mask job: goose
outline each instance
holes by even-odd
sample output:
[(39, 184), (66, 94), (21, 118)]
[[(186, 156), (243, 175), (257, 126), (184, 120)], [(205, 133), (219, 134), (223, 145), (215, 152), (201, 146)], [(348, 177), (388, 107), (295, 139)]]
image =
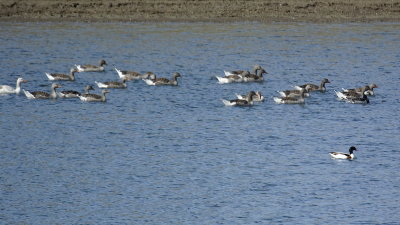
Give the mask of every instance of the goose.
[[(301, 90), (297, 90), (297, 89), (295, 90), (290, 90), (278, 91), (279, 94), (283, 97), (297, 97), (301, 96)], [(305, 88), (305, 90), (304, 97), (308, 97), (310, 96), (309, 91), (311, 89), (310, 85), (307, 85)]]
[(182, 76), (179, 74), (181, 73), (175, 72), (173, 75), (171, 80), (170, 80), (166, 78), (157, 78), (155, 74), (151, 73), (148, 77), (147, 79), (142, 79), (147, 83), (145, 84), (152, 85), (170, 85), (174, 86), (178, 85), (177, 78)]
[(123, 80), (122, 78), (122, 82), (117, 81), (113, 81), (101, 82), (95, 81), (95, 82), (99, 88), (111, 88), (122, 89), (127, 87), (126, 81), (127, 81), (125, 77)]
[[(377, 88), (379, 87), (375, 84), (373, 83), (368, 85), (369, 88), (370, 89), (365, 92), (366, 95), (374, 95), (374, 90), (372, 89)], [(343, 92), (354, 92), (361, 93), (364, 87), (359, 87), (361, 88), (349, 89), (343, 89), (342, 87)]]
[(141, 74), (137, 72), (133, 71), (118, 70), (116, 67), (115, 69), (117, 73), (121, 80), (122, 79), (131, 80), (135, 80), (144, 79), (148, 77), (148, 75), (146, 74)]
[(237, 74), (227, 75), (223, 77), (218, 76), (214, 76), (217, 78), (219, 84), (235, 83), (239, 82), (243, 82), (244, 80), (244, 76), (251, 73), (247, 72), (249, 71), (244, 71), (240, 74)]
[(245, 82), (259, 82), (263, 81), (263, 74), (266, 73), (267, 73), (264, 69), (260, 68), (260, 70), (259, 68), (255, 74), (247, 73), (244, 75), (243, 80)]
[[(244, 70), (237, 70), (233, 71), (224, 71), (225, 76), (236, 75), (240, 75), (244, 72), (247, 72)], [(257, 70), (262, 69), (262, 67), (258, 65), (256, 65), (253, 67), (253, 71), (252, 71), (255, 75), (257, 71)]]
[(6, 85), (0, 85), (0, 94), (19, 94), (21, 90), (21, 83), (26, 83), (27, 81), (20, 77), (20, 78), (17, 79), (16, 83), (16, 87), (14, 88), (10, 86)]
[(335, 93), (340, 100), (347, 100), (357, 98), (361, 98), (364, 94), (365, 96), (366, 92), (370, 90), (369, 86), (364, 86), (361, 90), (360, 92), (355, 92), (357, 91), (351, 92), (353, 91), (348, 92), (342, 91), (343, 92), (339, 92), (335, 90), (334, 89)]
[(329, 153), (332, 158), (337, 159), (354, 159), (355, 157), (353, 153), (355, 151), (357, 151), (356, 147), (352, 146), (349, 149), (349, 154), (340, 152), (331, 152)]
[(78, 72), (100, 72), (105, 70), (104, 65), (107, 65), (106, 61), (102, 59), (99, 63), (99, 66), (91, 65), (75, 65), (76, 69), (77, 67)]
[(222, 103), (223, 102), (225, 106), (249, 106), (253, 105), (253, 97), (257, 94), (253, 91), (251, 91), (246, 97), (245, 99), (240, 99), (228, 100), (222, 99)]
[(314, 84), (310, 84), (310, 83), (298, 86), (295, 86), (295, 89), (299, 90), (306, 87), (308, 85), (310, 85), (310, 90), (308, 91), (316, 91), (325, 92), (326, 90), (325, 84), (331, 82), (326, 78), (324, 78), (321, 82), (319, 86)]
[(56, 73), (45, 73), (49, 80), (57, 80), (70, 81), (74, 81), (75, 79), (75, 75), (74, 77), (75, 72), (79, 72), (78, 71), (76, 68), (72, 68), (70, 69), (70, 73), (69, 75)]
[(57, 98), (57, 94), (55, 90), (56, 88), (60, 88), (61, 86), (61, 85), (54, 83), (51, 86), (51, 92), (50, 94), (46, 92), (40, 91), (28, 92), (30, 91), (23, 90), (24, 93), (28, 99), (55, 99)]
[(304, 88), (300, 90), (300, 94), (301, 93), (298, 97), (275, 97), (273, 98), (276, 103), (281, 104), (301, 104), (305, 103), (305, 101), (304, 99), (306, 90)]
[(363, 92), (361, 97), (352, 98), (348, 98), (347, 97), (346, 102), (356, 104), (369, 104), (369, 100), (366, 94), (364, 93), (366, 92)]
[[(260, 102), (264, 101), (264, 97), (260, 91), (256, 91), (255, 94), (252, 99), (254, 103), (255, 102)], [(251, 96), (252, 92), (250, 92), (246, 95), (242, 95), (236, 94), (237, 99), (247, 99), (250, 94)]]
[(108, 89), (103, 89), (101, 93), (102, 93), (101, 95), (93, 94), (84, 94), (80, 96), (79, 97), (81, 101), (90, 102), (106, 102), (106, 94), (110, 92), (109, 91)]
[[(57, 93), (59, 97), (64, 98), (78, 98), (81, 94), (80, 92), (72, 90), (68, 90), (66, 91), (62, 91)], [(89, 92), (89, 90), (94, 90), (92, 86), (88, 85), (83, 89), (85, 90), (84, 94), (88, 94)]]

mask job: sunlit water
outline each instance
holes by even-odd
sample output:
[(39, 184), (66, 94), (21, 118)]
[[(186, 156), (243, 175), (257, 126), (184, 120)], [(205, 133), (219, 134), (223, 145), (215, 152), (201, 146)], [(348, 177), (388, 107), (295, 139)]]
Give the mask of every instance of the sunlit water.
[[(143, 81), (129, 82), (126, 90), (111, 90), (106, 103), (84, 103), (76, 99), (29, 100), (23, 95), (0, 95), (0, 223), (5, 224), (399, 224), (400, 153), (399, 92), (400, 76), (400, 23), (358, 24), (341, 24), (177, 23), (93, 23), (0, 23), (0, 84), (13, 85), (20, 75), (29, 80), (22, 87), (27, 90), (48, 90), (51, 83), (44, 72), (67, 72), (75, 64), (94, 64), (104, 58), (108, 63), (105, 73), (78, 73), (75, 82), (60, 82), (63, 90), (82, 90), (85, 85), (100, 81), (118, 80), (114, 67), (142, 72), (151, 71), (162, 77), (170, 77), (175, 71), (183, 74), (178, 87), (148, 87)], [(315, 93), (302, 105), (278, 105), (271, 101), (277, 90), (289, 89), (294, 85), (310, 82), (318, 84), (324, 77), (331, 80), (326, 93)], [(260, 63), (268, 72), (263, 83), (219, 85), (214, 77), (230, 69), (250, 69)], [(348, 104), (337, 100), (333, 91), (365, 85), (373, 82), (379, 86), (369, 105)], [(266, 96), (266, 102), (247, 108), (224, 107), (220, 99), (234, 99), (235, 93), (244, 94), (251, 90), (261, 91)], [(329, 151), (347, 151), (352, 144), (358, 148), (356, 160), (331, 160)]]

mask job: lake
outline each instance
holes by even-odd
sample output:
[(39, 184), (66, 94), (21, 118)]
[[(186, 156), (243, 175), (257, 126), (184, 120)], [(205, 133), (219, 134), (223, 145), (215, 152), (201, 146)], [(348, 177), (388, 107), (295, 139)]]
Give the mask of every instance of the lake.
[[(30, 100), (23, 95), (0, 95), (0, 165), (0, 220), (2, 224), (398, 224), (400, 220), (399, 190), (400, 186), (400, 125), (398, 88), (400, 83), (400, 23), (355, 23), (335, 24), (293, 23), (54, 23), (24, 23), (0, 22), (0, 84), (14, 85), (20, 75), (28, 81), (22, 85), (22, 89), (48, 91), (52, 81), (48, 81), (45, 72), (66, 73), (76, 64), (96, 64), (101, 58), (108, 62), (105, 72), (76, 73), (76, 82), (60, 81), (63, 90), (82, 90), (87, 83), (95, 87), (94, 93), (100, 93), (94, 82), (119, 80), (114, 68), (143, 72), (152, 71), (160, 77), (170, 78), (175, 71), (181, 74), (178, 86), (148, 86), (142, 81), (128, 81), (128, 89), (110, 90), (105, 103), (82, 102), (78, 99)], [(290, 89), (295, 85), (307, 83), (319, 84), (324, 77), (330, 80), (325, 93), (312, 93), (303, 105), (276, 104), (271, 98), (280, 90)], [(215, 75), (222, 76), (224, 70), (250, 69), (257, 63), (267, 70), (263, 83), (218, 84)], [(379, 86), (367, 105), (345, 103), (337, 99), (334, 90), (358, 87), (374, 82)], [(236, 93), (245, 94), (252, 90), (262, 92), (266, 100), (251, 107), (226, 107), (220, 99), (234, 99)], [(353, 144), (358, 149), (355, 160), (332, 160), (328, 153), (332, 151), (347, 152)]]

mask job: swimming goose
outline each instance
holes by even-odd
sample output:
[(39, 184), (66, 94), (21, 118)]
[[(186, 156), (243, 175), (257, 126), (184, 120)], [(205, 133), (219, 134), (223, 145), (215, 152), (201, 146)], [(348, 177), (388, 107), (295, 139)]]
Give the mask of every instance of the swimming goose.
[[(151, 73), (147, 79), (142, 79), (147, 83), (145, 84), (152, 85), (171, 85), (175, 86), (178, 85), (177, 78), (182, 76), (177, 72), (176, 71), (173, 75), (171, 80), (170, 80), (166, 78), (157, 78), (155, 74), (153, 73)], [(148, 74), (147, 72), (146, 74)]]
[(325, 84), (331, 82), (326, 78), (324, 78), (321, 82), (319, 86), (314, 84), (310, 84), (310, 83), (298, 86), (295, 86), (295, 89), (299, 90), (306, 87), (308, 85), (310, 85), (310, 90), (308, 91), (316, 91), (325, 92), (326, 90)]
[[(244, 72), (247, 72), (244, 70), (238, 70), (234, 71), (224, 71), (225, 76), (236, 75), (240, 75)], [(258, 65), (255, 65), (253, 68), (252, 72), (255, 74), (256, 74), (257, 70), (262, 69), (262, 67)]]
[[(68, 90), (66, 91), (62, 91), (57, 93), (59, 97), (64, 98), (78, 98), (81, 94), (80, 92), (72, 90)], [(92, 86), (88, 85), (83, 89), (85, 90), (84, 94), (88, 94), (89, 92), (89, 90), (94, 90)]]
[(354, 156), (353, 152), (358, 150), (353, 146), (352, 145), (349, 149), (349, 154), (340, 152), (331, 152), (329, 153), (332, 158), (337, 159), (354, 159), (355, 156)]
[(305, 97), (306, 90), (304, 88), (300, 90), (300, 95), (297, 97), (275, 97), (273, 98), (276, 103), (281, 104), (301, 104), (305, 103), (304, 97)]
[(366, 92), (363, 92), (361, 97), (352, 98), (348, 98), (347, 97), (346, 102), (356, 104), (369, 104), (369, 100), (366, 94), (364, 93)]
[[(374, 90), (372, 89), (377, 88), (379, 87), (375, 84), (373, 83), (368, 85), (369, 89), (370, 90), (364, 91), (366, 95), (374, 95)], [(359, 87), (361, 88), (349, 89), (342, 89), (344, 93), (345, 92), (356, 92), (361, 93), (364, 87)]]
[[(255, 102), (260, 102), (264, 101), (264, 97), (260, 91), (256, 91), (255, 94), (252, 99)], [(246, 95), (242, 95), (236, 94), (238, 100), (239, 99), (246, 99), (253, 93), (251, 92), (250, 92)]]
[[(279, 94), (283, 97), (298, 97), (302, 95), (301, 90), (297, 90), (297, 89), (295, 90), (290, 90), (278, 91)], [(304, 97), (308, 97), (310, 96), (309, 91), (311, 89), (310, 85), (307, 85), (305, 88), (305, 90)]]
[(144, 74), (143, 75), (137, 72), (133, 71), (118, 70), (116, 67), (115, 69), (118, 75), (121, 79), (131, 80), (135, 80), (144, 79), (148, 77), (148, 75)]
[(267, 73), (263, 68), (259, 68), (261, 69), (258, 69), (256, 73), (254, 74), (249, 73), (244, 75), (243, 80), (245, 82), (259, 82), (263, 81), (263, 74), (266, 73)]
[(84, 94), (80, 96), (79, 97), (81, 101), (92, 102), (106, 102), (106, 94), (110, 92), (109, 91), (108, 89), (104, 89), (103, 91), (102, 89), (102, 93), (101, 95), (93, 94)]
[(49, 80), (59, 80), (70, 81), (74, 81), (75, 79), (75, 75), (74, 77), (75, 72), (79, 72), (78, 71), (76, 68), (72, 68), (70, 69), (70, 73), (69, 75), (56, 73), (45, 73)]
[(100, 72), (105, 70), (104, 65), (107, 65), (106, 61), (102, 59), (101, 61), (100, 59), (99, 66), (91, 65), (75, 65), (78, 70), (78, 72)]
[(55, 99), (57, 98), (57, 94), (55, 90), (56, 88), (60, 88), (61, 86), (61, 85), (54, 83), (51, 86), (51, 92), (50, 94), (46, 92), (40, 91), (31, 92), (24, 90), (23, 91), (24, 93), (28, 99)]
[(222, 103), (223, 102), (225, 106), (249, 106), (253, 105), (253, 97), (257, 94), (253, 91), (251, 91), (246, 97), (245, 99), (240, 99), (228, 100), (222, 99)]
[(357, 91), (351, 92), (353, 91), (348, 92), (342, 91), (343, 92), (339, 92), (335, 90), (334, 90), (337, 96), (340, 100), (346, 100), (356, 98), (360, 98), (364, 96), (368, 90), (370, 90), (369, 86), (365, 86), (359, 91), (361, 92), (355, 92)]
[(237, 74), (227, 75), (223, 77), (217, 76), (216, 77), (218, 81), (219, 84), (235, 83), (239, 82), (243, 82), (244, 80), (244, 76), (251, 73), (247, 72), (249, 71), (244, 71), (240, 74)]
[(0, 94), (19, 94), (21, 90), (21, 83), (23, 83), (28, 82), (22, 78), (18, 78), (16, 82), (16, 87), (14, 88), (10, 86), (6, 85), (0, 85)]
[(95, 82), (99, 88), (116, 88), (120, 89), (128, 87), (127, 86), (126, 81), (127, 81), (125, 77), (123, 80), (122, 78), (122, 82), (114, 81), (101, 82), (95, 81)]

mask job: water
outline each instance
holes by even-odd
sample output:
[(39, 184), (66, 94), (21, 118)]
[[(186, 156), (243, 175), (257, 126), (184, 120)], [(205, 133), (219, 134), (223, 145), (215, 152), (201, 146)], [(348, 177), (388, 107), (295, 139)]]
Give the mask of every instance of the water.
[[(286, 24), (235, 23), (229, 24), (207, 23), (0, 23), (0, 68), (1, 84), (13, 84), (20, 75), (30, 81), (22, 86), (28, 90), (47, 90), (52, 82), (46, 80), (45, 72), (67, 72), (75, 64), (94, 64), (103, 58), (109, 63), (105, 73), (77, 73), (75, 82), (60, 82), (64, 89), (82, 90), (85, 85), (99, 81), (118, 80), (114, 67), (142, 72), (152, 71), (162, 77), (170, 77), (174, 71), (183, 75), (178, 87), (148, 87), (142, 81), (129, 82), (127, 90), (111, 90), (106, 103), (83, 103), (76, 99), (58, 100), (28, 100), (23, 94), (0, 96), (1, 155), (0, 160), (0, 224), (399, 224), (399, 207), (399, 107), (398, 89), (400, 65), (400, 23), (344, 24)], [(289, 89), (294, 85), (309, 82), (318, 83), (325, 77), (331, 80), (326, 93), (316, 93), (303, 105), (277, 105), (271, 101), (277, 90)], [(249, 69), (257, 63), (268, 71), (263, 84), (254, 83), (219, 85), (213, 77), (228, 69)], [(362, 86), (368, 83), (376, 83), (379, 87), (369, 105), (348, 104), (337, 100), (333, 90)], [(251, 90), (259, 90), (267, 97), (266, 102), (247, 108), (224, 107), (220, 99), (233, 99), (235, 93), (244, 94)], [(359, 149), (354, 161), (332, 160), (327, 153), (331, 151), (347, 151), (352, 144)]]

